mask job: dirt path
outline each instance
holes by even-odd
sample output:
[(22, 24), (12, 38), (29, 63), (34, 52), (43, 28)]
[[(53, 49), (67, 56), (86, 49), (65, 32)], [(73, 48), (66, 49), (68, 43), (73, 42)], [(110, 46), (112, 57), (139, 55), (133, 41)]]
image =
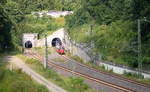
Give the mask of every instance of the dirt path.
[(6, 60), (11, 63), (10, 66), (11, 68), (11, 65), (15, 65), (15, 67), (22, 69), (22, 71), (29, 75), (30, 76), (36, 81), (41, 84), (47, 87), (50, 92), (68, 92), (63, 89), (57, 86), (51, 82), (46, 79), (45, 78), (34, 71), (23, 62), (22, 60), (15, 56), (8, 56), (4, 58), (6, 59)]

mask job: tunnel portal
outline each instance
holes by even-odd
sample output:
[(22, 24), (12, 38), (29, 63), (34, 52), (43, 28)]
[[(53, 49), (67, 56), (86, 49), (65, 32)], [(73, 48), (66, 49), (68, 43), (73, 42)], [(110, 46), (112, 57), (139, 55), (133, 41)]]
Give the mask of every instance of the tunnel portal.
[(61, 38), (55, 38), (51, 41), (53, 42), (51, 43), (53, 47), (54, 47), (58, 45), (62, 45), (62, 43), (60, 39)]
[(26, 43), (25, 41), (25, 48), (32, 48), (32, 42), (31, 41), (27, 41)]

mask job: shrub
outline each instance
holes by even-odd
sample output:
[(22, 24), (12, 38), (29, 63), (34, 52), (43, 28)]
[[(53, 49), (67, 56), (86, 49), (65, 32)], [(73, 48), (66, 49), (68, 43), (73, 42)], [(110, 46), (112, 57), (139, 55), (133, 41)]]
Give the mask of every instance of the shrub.
[(79, 78), (71, 77), (70, 78), (68, 82), (67, 81), (68, 84), (66, 85), (71, 85), (71, 89), (75, 89), (73, 90), (71, 91), (73, 92), (83, 92), (89, 88), (86, 84), (85, 84), (83, 79), (78, 77)]
[(139, 78), (143, 79), (144, 77), (144, 76), (140, 74), (140, 75), (137, 73), (128, 72), (124, 71), (124, 75), (128, 77), (135, 78)]
[(84, 61), (79, 57), (77, 56), (71, 56), (71, 58), (77, 61), (82, 62)]

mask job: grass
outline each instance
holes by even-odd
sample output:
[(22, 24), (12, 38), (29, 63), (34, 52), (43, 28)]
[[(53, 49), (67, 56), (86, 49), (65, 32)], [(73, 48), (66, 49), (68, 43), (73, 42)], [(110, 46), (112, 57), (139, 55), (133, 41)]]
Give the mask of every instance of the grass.
[(81, 58), (77, 56), (73, 56), (71, 53), (66, 51), (65, 54), (67, 56), (72, 59), (82, 63), (84, 63), (84, 62)]
[(57, 25), (61, 25), (59, 26), (64, 27), (65, 23), (65, 18), (63, 17), (59, 17), (61, 18), (55, 18), (55, 23), (56, 21)]
[[(45, 54), (45, 47), (35, 47), (30, 50), (32, 50), (38, 52), (38, 54), (42, 55), (43, 57)], [(48, 47), (48, 54), (54, 53), (55, 51), (53, 47)]]
[(111, 72), (114, 73), (112, 72), (114, 71), (105, 69), (105, 66), (99, 66), (93, 63), (91, 62), (93, 61), (90, 61), (86, 63), (84, 63), (84, 62), (81, 58), (77, 56), (73, 56), (71, 53), (67, 52), (66, 51), (66, 55), (70, 58), (80, 63), (84, 64), (88, 66), (96, 69), (99, 70), (107, 72)]
[(62, 58), (53, 58), (55, 59), (51, 59), (57, 62), (64, 62), (66, 61)]
[(144, 79), (138, 80), (143, 83), (148, 84), (150, 85), (150, 78), (146, 78)]
[(128, 62), (124, 62), (122, 58), (120, 57), (115, 58), (114, 56), (106, 56), (106, 60), (114, 63), (124, 65), (129, 66)]
[(99, 66), (94, 64), (90, 61), (86, 63), (84, 63), (82, 59), (81, 58), (77, 56), (73, 56), (71, 53), (67, 52), (66, 51), (66, 56), (67, 56), (72, 59), (80, 63), (84, 64), (88, 65), (86, 66), (92, 67), (96, 69), (106, 71), (105, 67), (103, 66)]
[(124, 77), (129, 79), (137, 81), (142, 83), (149, 84), (150, 86), (150, 78), (143, 78), (142, 74), (140, 80), (138, 76), (138, 75), (134, 73), (126, 73), (121, 75), (119, 74), (114, 73), (113, 70), (108, 70), (104, 67), (106, 66), (98, 66), (90, 62), (85, 64), (87, 65), (98, 70), (110, 73)]
[(23, 70), (19, 69), (15, 69), (12, 71), (10, 71), (7, 67), (8, 63), (4, 62), (0, 62), (0, 92), (49, 92), (46, 87), (39, 84), (31, 79), (32, 78), (21, 71)]
[(91, 89), (84, 83), (84, 79), (79, 77), (65, 77), (61, 75), (59, 75), (54, 71), (51, 69), (44, 69), (43, 65), (40, 63), (40, 61), (33, 59), (31, 59), (21, 55), (19, 55), (17, 56), (24, 60), (27, 65), (28, 65), (34, 70), (43, 76), (47, 79), (51, 81), (59, 86), (63, 88), (69, 92), (97, 92)]
[(135, 80), (142, 83), (149, 84), (150, 86), (150, 78), (144, 78), (144, 76), (142, 75), (138, 75), (137, 73), (125, 72), (124, 72), (123, 76), (124, 76), (130, 79)]
[(83, 63), (83, 61), (80, 57), (76, 56), (71, 56), (70, 58), (80, 62)]
[(1, 62), (3, 58), (6, 54), (7, 53), (2, 54), (1, 52), (0, 54), (0, 60)]
[(138, 73), (134, 73), (128, 72), (125, 71), (123, 75), (124, 75), (130, 78), (134, 78), (139, 79), (137, 78), (141, 79), (144, 79), (144, 76), (140, 74), (140, 76)]

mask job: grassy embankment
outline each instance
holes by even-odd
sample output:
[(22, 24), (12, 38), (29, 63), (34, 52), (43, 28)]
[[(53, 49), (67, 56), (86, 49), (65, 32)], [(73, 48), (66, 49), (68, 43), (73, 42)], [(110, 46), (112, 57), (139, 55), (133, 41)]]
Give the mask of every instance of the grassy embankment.
[[(44, 56), (45, 56), (45, 47), (34, 47), (36, 48), (32, 48), (32, 50), (38, 52), (39, 55)], [(57, 53), (55, 49), (55, 48), (52, 47), (48, 47), (48, 55), (49, 55), (53, 53)], [(65, 62), (65, 60), (64, 59), (59, 57), (56, 57), (52, 59), (52, 60), (60, 62)]]
[[(36, 51), (39, 55), (44, 56), (45, 54), (45, 47), (35, 47), (30, 50)], [(53, 48), (52, 47), (48, 47), (48, 54), (54, 53), (55, 52)]]
[(27, 65), (28, 65), (34, 70), (43, 76), (47, 79), (53, 82), (63, 88), (69, 92), (97, 92), (91, 89), (84, 83), (84, 79), (83, 78), (75, 77), (65, 77), (61, 75), (59, 75), (54, 71), (50, 69), (44, 69), (43, 65), (40, 63), (40, 61), (33, 59), (31, 59), (21, 55), (18, 55), (18, 57), (22, 58), (25, 62)]
[(1, 61), (4, 59), (1, 59), (0, 66), (0, 92), (49, 92), (46, 87), (43, 86), (32, 80), (31, 77), (22, 72), (20, 69), (15, 69), (11, 71), (8, 68), (8, 63), (4, 62)]

